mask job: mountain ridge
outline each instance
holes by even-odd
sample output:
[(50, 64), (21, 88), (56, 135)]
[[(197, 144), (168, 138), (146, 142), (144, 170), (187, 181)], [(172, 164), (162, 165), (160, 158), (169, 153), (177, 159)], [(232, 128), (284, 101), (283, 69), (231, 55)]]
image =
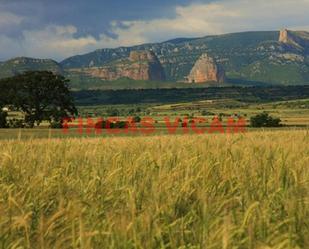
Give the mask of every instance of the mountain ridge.
[[(131, 51), (152, 51), (158, 58), (164, 70), (167, 81), (179, 82), (183, 82), (190, 73), (194, 65), (200, 56), (205, 53), (212, 57), (223, 67), (226, 74), (227, 81), (240, 82), (258, 82), (270, 84), (283, 84), (287, 85), (304, 84), (309, 84), (309, 32), (303, 31), (295, 31), (283, 30), (281, 31), (252, 31), (232, 33), (220, 35), (213, 35), (196, 38), (178, 38), (159, 43), (150, 43), (138, 45), (130, 47), (108, 48), (98, 49), (92, 52), (67, 58), (58, 63), (54, 61), (52, 68), (57, 71), (61, 70), (68, 78), (72, 79), (73, 86), (77, 82), (82, 83), (88, 76), (82, 73), (76, 74), (71, 74), (70, 69), (86, 69), (96, 67), (103, 67), (118, 60), (129, 58)], [(8, 62), (0, 62), (0, 77), (4, 76), (1, 69)], [(281, 39), (285, 31), (287, 35), (287, 40)], [(95, 77), (90, 80), (101, 82), (101, 79)], [(46, 61), (42, 61), (42, 68), (46, 68)]]
[(50, 71), (56, 74), (64, 74), (64, 71), (59, 63), (54, 60), (50, 59), (44, 59), (25, 57), (16, 57), (3, 62), (0, 62), (0, 78), (10, 77), (19, 73), (22, 73), (26, 71), (32, 71), (37, 70), (41, 71), (45, 70)]

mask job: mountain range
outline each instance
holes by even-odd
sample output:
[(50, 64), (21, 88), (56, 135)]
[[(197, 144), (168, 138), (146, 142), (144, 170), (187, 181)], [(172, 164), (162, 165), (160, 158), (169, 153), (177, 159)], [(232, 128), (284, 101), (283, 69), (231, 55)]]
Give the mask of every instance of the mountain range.
[[(77, 55), (58, 62), (48, 59), (37, 59), (21, 57), (12, 59), (5, 62), (0, 62), (0, 78), (7, 77), (29, 70), (48, 70), (62, 74), (71, 79), (73, 87), (80, 86), (85, 82), (90, 87), (103, 85), (108, 81), (112, 81), (122, 78), (127, 78), (135, 80), (152, 80), (174, 82), (184, 82), (201, 56), (206, 54), (212, 58), (224, 69), (227, 83), (242, 84), (271, 84), (294, 85), (309, 85), (309, 32), (283, 30), (277, 31), (245, 32), (211, 36), (199, 38), (179, 38), (161, 43), (145, 44), (136, 46), (111, 49), (101, 49), (82, 55)], [(144, 76), (139, 78), (139, 74)]]

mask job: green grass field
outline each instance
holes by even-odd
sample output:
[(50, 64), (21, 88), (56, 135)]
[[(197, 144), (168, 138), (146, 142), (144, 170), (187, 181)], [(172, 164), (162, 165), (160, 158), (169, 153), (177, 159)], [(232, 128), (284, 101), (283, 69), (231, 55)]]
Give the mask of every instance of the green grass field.
[(200, 136), (188, 135), (137, 137), (121, 137), (101, 139), (76, 139), (4, 140), (0, 141), (1, 150), (0, 155), (0, 248), (51, 248), (55, 249), (74, 248), (257, 248), (309, 248), (309, 170), (309, 135), (308, 130), (298, 131), (260, 131), (234, 135), (204, 135)]

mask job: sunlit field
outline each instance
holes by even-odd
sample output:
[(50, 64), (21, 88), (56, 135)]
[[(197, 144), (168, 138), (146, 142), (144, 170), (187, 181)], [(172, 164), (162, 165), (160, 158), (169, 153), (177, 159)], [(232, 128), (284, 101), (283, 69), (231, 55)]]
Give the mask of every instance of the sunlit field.
[(73, 248), (215, 248), (272, 248), (276, 249), (297, 248), (309, 248), (309, 130), (298, 131), (262, 131), (233, 135), (189, 135), (134, 137), (56, 139), (0, 140), (0, 248), (58, 249)]
[[(164, 135), (169, 134), (164, 118), (167, 117), (173, 123), (177, 117), (183, 119), (188, 116), (190, 120), (195, 117), (201, 117), (207, 119), (207, 123), (200, 126), (209, 127), (215, 115), (219, 116), (222, 115), (222, 125), (226, 126), (228, 118), (236, 114), (242, 117), (246, 120), (247, 130), (249, 132), (258, 130), (250, 127), (250, 118), (265, 111), (271, 115), (280, 118), (283, 126), (279, 128), (265, 128), (268, 130), (282, 130), (293, 131), (297, 129), (306, 130), (309, 126), (309, 99), (273, 102), (262, 104), (248, 104), (233, 100), (224, 99), (222, 100), (215, 100), (168, 104), (164, 105), (159, 104), (147, 105), (136, 105), (86, 106), (78, 106), (80, 115), (83, 119), (83, 124), (84, 128), (81, 135), (75, 127), (74, 131), (73, 125), (78, 126), (78, 119), (75, 120), (69, 132), (64, 134), (62, 129), (49, 129), (49, 122), (43, 122), (40, 127), (32, 129), (0, 129), (0, 140), (7, 139), (22, 140), (26, 139), (47, 138), (62, 138), (101, 137), (99, 138), (118, 136), (144, 136), (142, 132), (132, 133), (127, 133), (123, 131), (118, 134), (110, 134), (104, 130), (101, 135), (96, 134), (93, 128), (89, 135), (87, 132), (87, 117), (90, 117), (93, 122), (97, 122), (99, 118), (107, 119), (111, 114), (107, 111), (116, 109), (119, 113), (118, 119), (125, 121), (131, 116), (148, 117), (152, 118), (155, 122), (154, 126), (155, 130), (152, 135)], [(21, 118), (21, 113), (15, 112), (9, 112), (9, 118)], [(183, 134), (183, 129), (179, 126), (176, 133)], [(134, 110), (132, 115), (129, 110)], [(194, 133), (191, 128), (189, 133)]]

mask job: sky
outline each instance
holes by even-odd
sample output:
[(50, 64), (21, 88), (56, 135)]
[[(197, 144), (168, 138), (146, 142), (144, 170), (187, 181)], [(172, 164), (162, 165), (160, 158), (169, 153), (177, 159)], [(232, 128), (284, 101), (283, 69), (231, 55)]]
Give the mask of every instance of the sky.
[(278, 30), (285, 28), (309, 31), (309, 0), (162, 0), (0, 0), (0, 62), (18, 56), (24, 56), (38, 58), (49, 58), (59, 61), (74, 55), (87, 53), (102, 48), (113, 48), (121, 46), (129, 46), (153, 42), (161, 42), (171, 39), (182, 37), (200, 37), (208, 35), (247, 31), (270, 30)]

